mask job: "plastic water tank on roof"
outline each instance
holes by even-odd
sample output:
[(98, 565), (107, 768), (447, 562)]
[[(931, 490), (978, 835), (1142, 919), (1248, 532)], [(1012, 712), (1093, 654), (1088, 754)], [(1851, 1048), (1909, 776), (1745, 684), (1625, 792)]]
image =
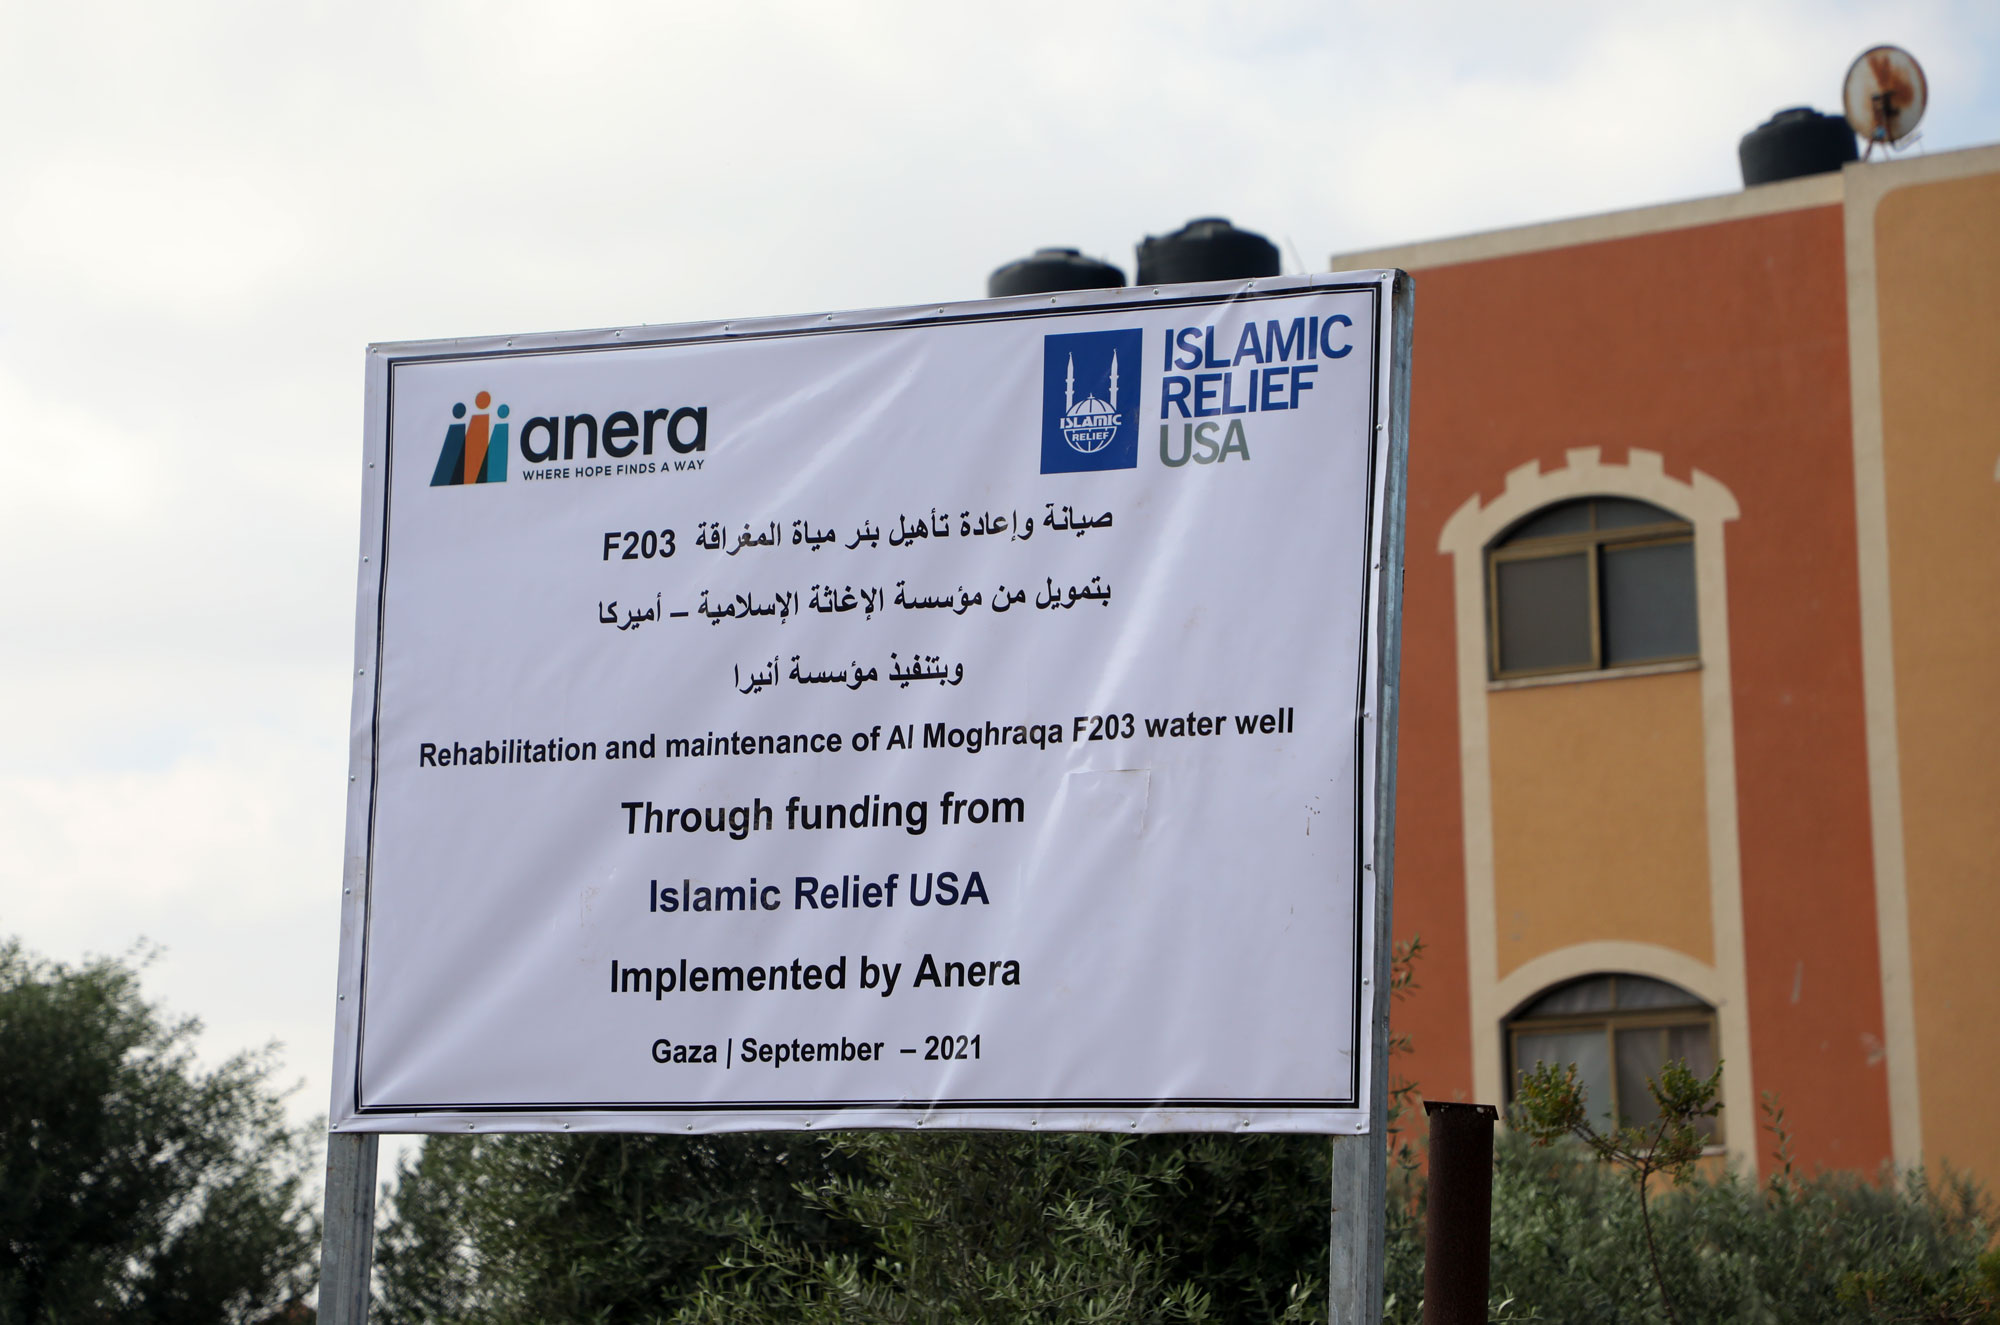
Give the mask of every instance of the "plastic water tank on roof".
[(992, 272), (987, 283), (988, 297), (1057, 292), (1071, 290), (1122, 287), (1125, 283), (1124, 272), (1115, 266), (1083, 256), (1074, 248), (1042, 248), (1028, 257), (1005, 265)]
[(1745, 187), (1840, 170), (1843, 164), (1858, 159), (1854, 132), (1843, 117), (1823, 114), (1803, 106), (1782, 110), (1742, 138), (1739, 145), (1739, 161)]
[(1194, 219), (1180, 229), (1165, 236), (1148, 237), (1137, 247), (1137, 283), (1143, 285), (1253, 278), (1280, 274), (1281, 266), (1277, 248), (1263, 236), (1233, 226), (1227, 219), (1214, 217)]

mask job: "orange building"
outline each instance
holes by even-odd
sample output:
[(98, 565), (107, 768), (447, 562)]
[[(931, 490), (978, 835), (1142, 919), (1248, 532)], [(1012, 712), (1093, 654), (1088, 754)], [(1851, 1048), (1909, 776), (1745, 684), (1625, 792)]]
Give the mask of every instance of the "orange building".
[(1577, 1061), (1599, 1103), (1644, 1116), (1643, 1078), (1666, 1056), (1722, 1061), (1725, 1109), (1717, 1141), (1743, 1163), (1770, 1162), (1759, 1098), (1783, 1104), (1801, 1162), (1848, 1168), (1944, 1161), (2000, 1182), (2000, 147), (1871, 164), (1672, 205), (1335, 257), (1335, 269), (1400, 266), (1414, 273), (1417, 290), (1401, 712), (1396, 932), (1424, 939), (1417, 990), (1394, 1014), (1416, 1049), (1399, 1067), (1432, 1098), (1506, 1099), (1514, 1072), (1540, 1058)]

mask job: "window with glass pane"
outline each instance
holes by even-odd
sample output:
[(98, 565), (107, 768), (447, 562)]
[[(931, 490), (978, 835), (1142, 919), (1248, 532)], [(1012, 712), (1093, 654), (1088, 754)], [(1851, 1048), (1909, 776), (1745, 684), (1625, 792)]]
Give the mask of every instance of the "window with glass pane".
[(1589, 568), (1584, 554), (1573, 554), (1499, 563), (1495, 569), (1495, 594), (1500, 628), (1499, 651), (1501, 670), (1516, 672), (1587, 667), (1593, 664)]
[[(1638, 1127), (1658, 1119), (1657, 1105), (1648, 1086), (1669, 1062), (1684, 1061), (1697, 1076), (1709, 1076), (1716, 1068), (1714, 1011), (1699, 998), (1670, 983), (1636, 975), (1608, 974), (1573, 981), (1548, 991), (1519, 1010), (1507, 1025), (1513, 1083), (1540, 1064), (1575, 1065), (1591, 1121), (1600, 1128), (1613, 1120)], [(1704, 1119), (1697, 1125), (1713, 1143), (1722, 1135), (1717, 1119)]]
[(1488, 549), (1489, 664), (1496, 679), (1696, 659), (1699, 651), (1691, 525), (1656, 505), (1625, 498), (1598, 497), (1553, 504), (1521, 520)]
[(1604, 623), (1604, 658), (1607, 666), (1695, 656), (1698, 650), (1692, 543), (1686, 539), (1665, 543), (1611, 544), (1602, 549), (1601, 576)]

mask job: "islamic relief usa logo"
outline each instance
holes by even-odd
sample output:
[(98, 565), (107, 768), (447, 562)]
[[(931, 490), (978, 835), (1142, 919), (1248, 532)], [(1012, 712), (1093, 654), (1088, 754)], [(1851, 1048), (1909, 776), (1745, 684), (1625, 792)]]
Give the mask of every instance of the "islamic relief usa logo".
[(1136, 468), (1143, 332), (1136, 329), (1050, 335), (1044, 337), (1044, 381), (1041, 470), (1043, 474)]
[(453, 404), (452, 417), (431, 482), (431, 487), (505, 482), (509, 406), (503, 403), (489, 414), (492, 398), (489, 392), (480, 390), (473, 399), (474, 412), (468, 421), (465, 402)]

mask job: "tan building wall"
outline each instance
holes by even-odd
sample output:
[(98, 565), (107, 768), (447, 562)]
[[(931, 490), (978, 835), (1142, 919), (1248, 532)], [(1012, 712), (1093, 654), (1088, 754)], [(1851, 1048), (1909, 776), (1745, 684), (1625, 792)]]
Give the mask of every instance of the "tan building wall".
[[(2000, 416), (2000, 148), (1868, 164), (1712, 199), (1336, 257), (1335, 268), (1405, 266), (1418, 286), (1399, 792), (1397, 934), (1426, 939), (1419, 993), (1395, 1015), (1418, 1044), (1403, 1070), (1434, 1098), (1505, 1099), (1504, 1020), (1523, 1000), (1579, 974), (1633, 972), (1676, 982), (1714, 1005), (1732, 1153), (1761, 1159), (1756, 1099), (1769, 1090), (1785, 1105), (1803, 1162), (1871, 1170), (1883, 1161), (1948, 1160), (2000, 1182), (2000, 957)], [(1484, 548), (1515, 520), (1549, 502), (1589, 494), (1627, 495), (1670, 509), (1694, 524), (1702, 650), (1698, 664), (1519, 682), (1491, 680), (1486, 664)]]
[(1616, 684), (1537, 685), (1488, 695), (1492, 771), (1498, 976), (1503, 980), (1533, 960), (1581, 944), (1640, 939), (1673, 949), (1704, 964), (1714, 963), (1699, 676), (1690, 671), (1625, 679)]
[(1880, 485), (1881, 563), (1868, 568), (1879, 609), (1868, 627), (1878, 634), (1875, 689), (1893, 692), (1894, 775), (1902, 860), (1885, 862), (1883, 889), (1900, 892), (1907, 934), (1909, 1016), (1915, 1040), (1907, 1087), (1920, 1129), (1909, 1140), (1925, 1157), (2000, 1177), (2000, 938), (2000, 151), (1934, 157), (1898, 174), (1858, 171), (1848, 209), (1855, 282), (1874, 297), (1878, 378), (1856, 400), (1879, 411), (1856, 435), (1869, 434), (1863, 461)]

